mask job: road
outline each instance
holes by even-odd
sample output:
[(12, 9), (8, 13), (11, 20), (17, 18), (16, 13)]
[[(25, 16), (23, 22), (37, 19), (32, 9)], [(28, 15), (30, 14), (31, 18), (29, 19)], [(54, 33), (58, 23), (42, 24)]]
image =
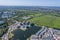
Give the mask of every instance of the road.
[[(39, 37), (39, 40), (41, 39), (40, 37), (42, 36), (42, 37), (45, 37), (44, 40), (46, 39), (46, 40), (57, 40), (57, 38), (55, 36), (52, 30), (52, 28), (46, 28), (46, 27), (44, 27), (39, 31), (36, 34)], [(18, 22), (16, 21), (16, 23), (12, 25), (8, 26), (9, 27), (8, 32), (6, 33), (1, 37), (2, 38), (2, 40), (8, 40), (8, 33), (14, 30), (17, 29), (18, 26), (20, 26), (20, 22)], [(45, 35), (46, 31), (48, 31), (47, 34)], [(47, 36), (48, 34), (49, 36)], [(45, 36), (44, 35), (45, 35)], [(47, 37), (46, 36), (47, 36)]]
[(17, 22), (16, 23), (12, 25), (8, 26), (8, 28), (9, 28), (7, 33), (5, 33), (2, 37), (1, 36), (2, 40), (8, 40), (8, 34), (9, 32), (14, 30), (17, 29), (18, 26), (20, 26), (20, 22), (15, 21)]
[(50, 33), (54, 39), (54, 40), (58, 40), (55, 36), (53, 31), (51, 27), (50, 30), (49, 28)]
[(56, 36), (55, 36), (52, 28), (48, 28), (47, 31), (48, 32), (44, 32), (46, 33), (42, 36), (42, 40), (57, 40)]

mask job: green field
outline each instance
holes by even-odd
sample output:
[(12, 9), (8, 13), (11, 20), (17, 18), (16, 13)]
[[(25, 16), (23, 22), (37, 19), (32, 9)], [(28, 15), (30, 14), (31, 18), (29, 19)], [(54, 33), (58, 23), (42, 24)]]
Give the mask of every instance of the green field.
[(49, 15), (43, 15), (45, 16), (36, 17), (29, 20), (28, 21), (32, 22), (39, 26), (44, 26), (42, 25), (53, 28), (60, 29), (60, 17), (53, 16)]

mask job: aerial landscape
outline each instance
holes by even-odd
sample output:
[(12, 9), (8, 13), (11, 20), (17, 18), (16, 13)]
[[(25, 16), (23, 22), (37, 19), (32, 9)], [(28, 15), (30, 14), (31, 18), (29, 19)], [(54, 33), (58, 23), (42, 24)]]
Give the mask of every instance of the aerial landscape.
[(0, 0), (0, 40), (60, 40), (60, 3), (59, 5), (60, 1), (58, 0), (57, 1), (51, 0), (7, 0), (3, 1), (5, 0)]

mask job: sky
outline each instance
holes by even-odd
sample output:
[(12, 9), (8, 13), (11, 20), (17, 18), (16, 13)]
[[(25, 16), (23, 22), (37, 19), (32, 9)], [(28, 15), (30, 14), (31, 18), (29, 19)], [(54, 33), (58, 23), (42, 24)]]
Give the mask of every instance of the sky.
[(0, 0), (0, 5), (7, 6), (60, 6), (60, 0)]

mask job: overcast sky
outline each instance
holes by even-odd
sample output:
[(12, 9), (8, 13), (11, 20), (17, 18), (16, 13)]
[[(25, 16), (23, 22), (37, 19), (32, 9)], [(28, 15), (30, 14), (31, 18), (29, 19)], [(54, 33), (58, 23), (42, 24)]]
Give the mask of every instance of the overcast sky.
[(7, 6), (5, 5), (10, 6), (60, 6), (60, 0), (0, 0), (0, 5), (1, 5), (5, 6), (3, 5)]

